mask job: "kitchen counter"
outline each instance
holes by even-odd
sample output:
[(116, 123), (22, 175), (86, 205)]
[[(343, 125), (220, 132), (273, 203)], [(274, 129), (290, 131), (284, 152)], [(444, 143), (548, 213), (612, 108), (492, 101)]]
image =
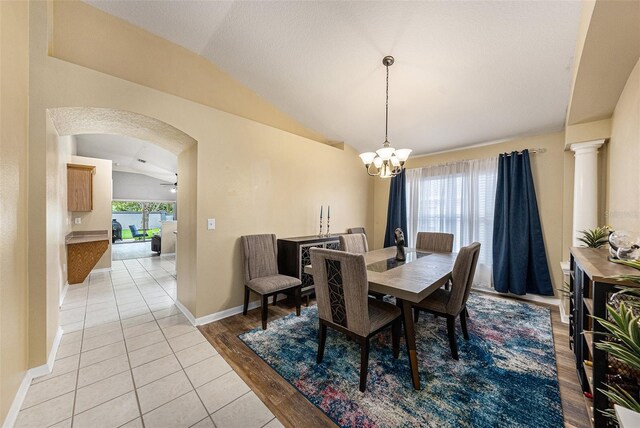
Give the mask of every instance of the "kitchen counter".
[(106, 240), (109, 241), (110, 239), (110, 235), (108, 230), (97, 230), (95, 231), (77, 231), (69, 233), (65, 238), (65, 244), (69, 245), (74, 244), (78, 244), (82, 243), (102, 241)]
[(83, 283), (102, 256), (109, 247), (111, 238), (109, 230), (99, 230), (95, 231), (78, 231), (69, 233), (65, 238), (65, 242), (67, 250), (68, 280), (68, 284), (74, 284)]

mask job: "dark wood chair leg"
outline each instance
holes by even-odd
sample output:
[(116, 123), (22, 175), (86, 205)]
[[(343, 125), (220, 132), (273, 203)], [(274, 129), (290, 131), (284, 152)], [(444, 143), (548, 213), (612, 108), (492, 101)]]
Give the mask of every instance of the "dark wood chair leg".
[(366, 388), (367, 379), (368, 371), (369, 347), (369, 339), (364, 337), (360, 344), (361, 350), (361, 356), (360, 379), (360, 383), (359, 388), (361, 392), (365, 392)]
[(463, 333), (463, 336), (465, 340), (469, 340), (469, 337), (467, 328), (466, 309), (466, 307), (460, 314), (460, 321)]
[(392, 326), (392, 337), (393, 355), (394, 359), (399, 358), (400, 340), (401, 330), (401, 319), (400, 317), (393, 321)]
[(273, 295), (273, 306), (276, 306), (277, 302), (277, 293)]
[(297, 287), (296, 286), (295, 293), (296, 314), (296, 316), (300, 316), (301, 312), (301, 286)]
[(447, 315), (447, 329), (448, 335), (452, 356), (455, 360), (459, 360), (457, 345), (455, 329), (455, 317)]
[(467, 319), (469, 319), (470, 318), (469, 313), (466, 306), (465, 305), (464, 312)]
[(417, 323), (419, 320), (419, 316), (420, 312), (418, 308), (414, 307), (413, 310), (414, 319), (414, 323)]
[(246, 285), (245, 287), (244, 304), (243, 311), (243, 315), (247, 315), (249, 300), (250, 294), (250, 290)]
[(319, 364), (322, 362), (324, 354), (325, 342), (326, 344), (327, 326), (321, 321), (320, 320), (319, 327), (318, 344), (317, 363)]
[(262, 296), (262, 330), (266, 330), (267, 326), (268, 308), (269, 304), (267, 295), (263, 295), (265, 296)]

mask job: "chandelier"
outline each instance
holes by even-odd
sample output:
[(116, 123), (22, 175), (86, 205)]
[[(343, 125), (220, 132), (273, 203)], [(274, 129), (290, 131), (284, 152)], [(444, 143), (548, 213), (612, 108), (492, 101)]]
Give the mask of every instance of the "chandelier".
[[(373, 176), (379, 176), (383, 178), (393, 177), (401, 173), (404, 169), (404, 165), (412, 150), (410, 149), (395, 149), (391, 147), (387, 137), (388, 131), (388, 110), (389, 88), (389, 68), (394, 62), (393, 56), (385, 56), (382, 61), (386, 68), (386, 93), (385, 116), (385, 140), (382, 148), (374, 152), (366, 152), (359, 155), (365, 165), (368, 175)], [(373, 172), (371, 167), (372, 163), (375, 168)]]

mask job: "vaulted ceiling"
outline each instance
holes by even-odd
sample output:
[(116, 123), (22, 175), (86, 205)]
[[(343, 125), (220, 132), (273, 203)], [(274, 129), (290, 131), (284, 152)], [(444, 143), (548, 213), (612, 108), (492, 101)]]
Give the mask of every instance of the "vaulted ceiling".
[(393, 55), (397, 62), (390, 68), (389, 139), (396, 148), (412, 148), (417, 153), (431, 153), (511, 137), (561, 130), (565, 122), (581, 5), (581, 1), (461, 1), (401, 2), (247, 1), (225, 2), (201, 1), (109, 1), (89, 0), (90, 4), (182, 46), (208, 59), (302, 124), (335, 141), (343, 141), (361, 151), (377, 150), (384, 139), (385, 70), (381, 60), (386, 55)]

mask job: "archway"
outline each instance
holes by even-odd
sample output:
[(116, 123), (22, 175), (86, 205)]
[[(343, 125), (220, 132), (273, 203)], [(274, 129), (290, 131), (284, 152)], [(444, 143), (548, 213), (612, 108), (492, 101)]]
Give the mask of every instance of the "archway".
[[(69, 215), (66, 204), (66, 158), (68, 154), (63, 147), (62, 141), (69, 136), (85, 134), (106, 134), (127, 136), (150, 142), (178, 156), (178, 173), (180, 177), (180, 190), (178, 194), (178, 204), (180, 208), (180, 220), (178, 224), (179, 248), (176, 258), (177, 288), (177, 302), (182, 294), (187, 295), (193, 291), (185, 288), (190, 284), (195, 284), (196, 236), (197, 143), (195, 139), (169, 124), (154, 118), (133, 112), (107, 108), (85, 107), (65, 107), (48, 110), (47, 131), (47, 221), (47, 255), (47, 294), (59, 292), (58, 299), (61, 303), (66, 282), (66, 263), (64, 236), (69, 229)], [(53, 281), (59, 282), (58, 288), (50, 286)]]

